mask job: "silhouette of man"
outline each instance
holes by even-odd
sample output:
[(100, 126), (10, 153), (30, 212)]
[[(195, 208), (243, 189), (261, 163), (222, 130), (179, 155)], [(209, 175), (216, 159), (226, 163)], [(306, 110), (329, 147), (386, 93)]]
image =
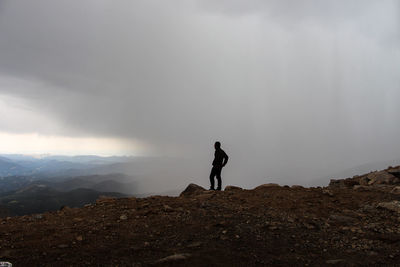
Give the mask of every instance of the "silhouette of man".
[(210, 181), (211, 185), (210, 190), (215, 190), (214, 187), (214, 177), (216, 177), (218, 182), (218, 186), (216, 190), (221, 190), (221, 172), (223, 167), (227, 164), (229, 156), (221, 149), (221, 143), (217, 141), (214, 145), (215, 151), (214, 155), (215, 157), (212, 164), (213, 165), (210, 176)]

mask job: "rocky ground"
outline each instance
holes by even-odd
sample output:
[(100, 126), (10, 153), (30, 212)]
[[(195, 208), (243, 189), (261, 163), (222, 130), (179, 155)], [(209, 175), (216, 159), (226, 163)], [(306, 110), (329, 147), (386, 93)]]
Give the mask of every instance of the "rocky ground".
[(228, 187), (222, 192), (208, 191), (192, 184), (178, 197), (156, 196), (144, 198), (100, 199), (94, 204), (79, 208), (64, 208), (60, 211), (26, 216), (4, 218), (0, 220), (0, 261), (9, 261), (15, 266), (222, 266), (367, 266), (400, 266), (400, 197), (397, 176), (400, 172), (399, 167), (343, 180), (333, 180), (329, 186), (324, 188), (304, 188), (300, 186), (279, 186), (272, 184), (262, 185), (252, 190), (245, 190), (235, 187)]

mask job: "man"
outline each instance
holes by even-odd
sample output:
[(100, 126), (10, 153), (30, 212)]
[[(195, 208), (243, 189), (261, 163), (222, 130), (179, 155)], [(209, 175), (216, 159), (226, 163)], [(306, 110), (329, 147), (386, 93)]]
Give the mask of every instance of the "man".
[(221, 190), (221, 172), (223, 167), (227, 164), (229, 156), (221, 149), (221, 145), (220, 142), (215, 142), (214, 146), (215, 148), (215, 154), (214, 152), (215, 157), (212, 164), (213, 165), (210, 176), (210, 181), (211, 185), (210, 190), (215, 190), (214, 187), (214, 177), (216, 177), (218, 181), (218, 185), (217, 190)]

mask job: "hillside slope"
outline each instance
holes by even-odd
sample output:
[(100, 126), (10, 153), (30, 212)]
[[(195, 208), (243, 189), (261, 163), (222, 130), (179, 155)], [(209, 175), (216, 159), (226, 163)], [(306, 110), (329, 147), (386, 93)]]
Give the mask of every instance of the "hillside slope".
[(15, 191), (10, 192), (7, 194), (3, 194), (0, 198), (0, 218), (5, 216), (26, 215), (58, 210), (61, 206), (78, 207), (82, 207), (86, 204), (95, 202), (100, 196), (117, 197), (126, 197), (127, 195), (115, 192), (102, 192), (90, 189), (80, 188), (64, 192), (58, 191), (45, 185), (38, 185), (34, 184)]
[(351, 186), (338, 186), (334, 184), (325, 188), (304, 188), (300, 186), (284, 187), (271, 184), (262, 185), (252, 190), (245, 190), (235, 187), (228, 187), (222, 192), (208, 191), (192, 184), (178, 197), (155, 196), (144, 198), (100, 199), (94, 204), (79, 208), (65, 208), (56, 212), (3, 219), (0, 222), (0, 260), (7, 260), (18, 266), (147, 266), (151, 265), (170, 266), (327, 266), (356, 266), (375, 265), (396, 266), (400, 254), (400, 196), (395, 184), (387, 184), (389, 190), (381, 190), (381, 186), (376, 187), (371, 183), (368, 189)]

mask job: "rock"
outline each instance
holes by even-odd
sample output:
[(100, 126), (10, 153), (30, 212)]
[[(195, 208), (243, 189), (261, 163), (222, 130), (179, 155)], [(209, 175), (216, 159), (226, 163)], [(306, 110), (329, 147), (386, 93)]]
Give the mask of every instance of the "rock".
[(400, 213), (400, 201), (394, 200), (396, 201), (386, 202), (382, 202), (377, 204), (377, 208), (380, 208), (385, 209), (399, 213)]
[(369, 176), (363, 176), (359, 178), (359, 184), (362, 186), (367, 186), (369, 181), (371, 180), (367, 177)]
[(230, 191), (239, 191), (243, 190), (242, 188), (235, 186), (226, 186), (224, 190), (225, 191), (229, 192)]
[(357, 179), (349, 178), (345, 178), (347, 179), (331, 179), (329, 184), (328, 187), (337, 187), (341, 188), (346, 187), (353, 187), (354, 185), (358, 185), (359, 183)]
[(331, 179), (329, 185), (331, 187), (343, 187), (344, 185), (344, 180), (342, 179)]
[(182, 196), (190, 196), (198, 194), (203, 192), (207, 190), (198, 185), (192, 183), (187, 186), (187, 188), (180, 194), (180, 198)]
[(84, 238), (80, 235), (76, 237), (77, 242), (78, 241), (82, 241), (83, 239)]
[(292, 185), (291, 188), (294, 189), (303, 189), (304, 187), (300, 185)]
[(393, 188), (390, 193), (395, 194), (400, 194), (400, 186), (397, 186)]
[(192, 255), (187, 253), (183, 253), (181, 254), (175, 254), (158, 260), (154, 263), (165, 263), (179, 261), (184, 260), (190, 257)]
[(127, 215), (124, 214), (120, 216), (120, 220), (127, 220), (128, 219)]
[(396, 166), (398, 167), (389, 167), (387, 170), (387, 172), (397, 177), (400, 177), (400, 166)]
[(268, 184), (263, 184), (259, 186), (256, 187), (255, 190), (266, 188), (275, 187), (279, 187), (281, 186), (275, 183), (266, 183)]
[(358, 179), (359, 178), (355, 179), (352, 178), (348, 178), (343, 180), (345, 186), (348, 187), (354, 187), (352, 186), (357, 185), (359, 184)]
[(64, 205), (60, 207), (59, 211), (65, 211), (63, 212), (70, 210), (71, 208), (67, 206)]
[(377, 172), (373, 172), (367, 175), (367, 179), (369, 179), (368, 184), (368, 185), (383, 184), (393, 184), (397, 183), (399, 179), (395, 176), (385, 171), (375, 171)]
[(103, 203), (112, 203), (116, 201), (116, 199), (112, 197), (101, 195), (96, 201), (96, 203), (100, 204)]
[(322, 192), (324, 195), (328, 195), (328, 196), (332, 197), (335, 195), (330, 191), (331, 190), (326, 189), (322, 190)]

